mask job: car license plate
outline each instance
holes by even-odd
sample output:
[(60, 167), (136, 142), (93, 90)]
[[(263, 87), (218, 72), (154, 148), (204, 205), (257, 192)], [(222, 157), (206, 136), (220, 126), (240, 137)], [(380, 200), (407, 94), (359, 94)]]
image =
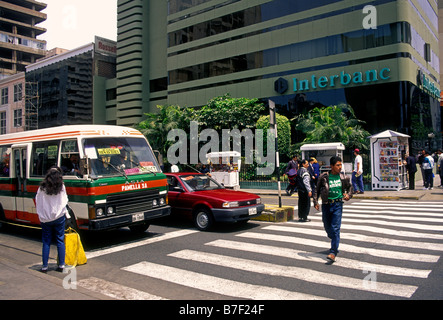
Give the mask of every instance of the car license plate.
[(257, 208), (255, 207), (251, 208), (249, 208), (248, 211), (249, 211), (249, 215), (253, 215), (257, 214)]
[(133, 214), (132, 217), (132, 222), (143, 221), (144, 219), (144, 213), (135, 213), (137, 214)]

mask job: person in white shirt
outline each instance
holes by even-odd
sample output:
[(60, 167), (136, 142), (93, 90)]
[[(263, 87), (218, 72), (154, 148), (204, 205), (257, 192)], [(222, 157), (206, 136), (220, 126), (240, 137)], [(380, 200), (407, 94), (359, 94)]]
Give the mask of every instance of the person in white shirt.
[(433, 188), (433, 176), (434, 160), (429, 151), (425, 151), (425, 157), (423, 161), (422, 166), (424, 173), (424, 189), (432, 190)]
[(42, 232), (42, 241), (43, 245), (42, 252), (42, 266), (41, 271), (45, 273), (48, 271), (48, 264), (51, 241), (53, 235), (55, 235), (58, 254), (58, 266), (57, 271), (63, 272), (65, 265), (65, 252), (66, 252), (64, 240), (65, 223), (66, 215), (68, 215), (67, 210), (68, 199), (65, 187), (63, 181), (62, 170), (57, 167), (53, 167), (48, 171), (37, 192), (35, 200), (37, 213), (41, 224)]
[(354, 152), (355, 158), (354, 164), (354, 168), (352, 174), (352, 182), (354, 193), (364, 194), (363, 173), (363, 163), (362, 158), (360, 154), (360, 150), (355, 148)]

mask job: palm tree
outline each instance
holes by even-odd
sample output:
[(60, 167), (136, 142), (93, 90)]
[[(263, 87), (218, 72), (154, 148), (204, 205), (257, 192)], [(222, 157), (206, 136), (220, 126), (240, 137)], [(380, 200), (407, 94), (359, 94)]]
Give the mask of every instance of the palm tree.
[(296, 129), (304, 133), (307, 137), (302, 142), (298, 144), (298, 147), (306, 143), (342, 142), (348, 148), (358, 148), (363, 150), (367, 150), (369, 146), (369, 142), (367, 137), (371, 134), (361, 127), (365, 122), (357, 119), (355, 115), (354, 111), (350, 105), (340, 104), (342, 105), (332, 106), (321, 108), (315, 108), (307, 114), (297, 116), (292, 120), (296, 120)]
[[(184, 109), (180, 108), (179, 106), (169, 105), (157, 106), (159, 113), (145, 114), (146, 118), (135, 127), (144, 134), (148, 139), (153, 149), (159, 151), (163, 157), (166, 157), (168, 148), (174, 143), (167, 140), (168, 133), (172, 130), (178, 128), (185, 129), (186, 125), (186, 121), (185, 119), (187, 114)], [(188, 122), (187, 126), (189, 126)]]

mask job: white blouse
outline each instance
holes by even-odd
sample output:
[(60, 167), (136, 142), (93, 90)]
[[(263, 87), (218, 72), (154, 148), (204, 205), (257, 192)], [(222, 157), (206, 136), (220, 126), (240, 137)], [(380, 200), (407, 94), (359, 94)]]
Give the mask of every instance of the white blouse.
[(66, 205), (68, 204), (68, 199), (66, 191), (64, 184), (61, 191), (58, 195), (49, 195), (40, 188), (38, 189), (35, 200), (36, 200), (36, 207), (40, 222), (44, 223), (53, 221), (58, 219), (67, 213)]

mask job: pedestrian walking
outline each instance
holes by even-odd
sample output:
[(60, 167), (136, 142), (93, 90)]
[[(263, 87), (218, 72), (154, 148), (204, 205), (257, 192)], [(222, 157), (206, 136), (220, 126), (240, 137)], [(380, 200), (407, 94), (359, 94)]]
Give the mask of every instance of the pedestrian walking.
[(300, 167), (297, 174), (297, 181), (298, 203), (298, 210), (299, 222), (309, 222), (308, 216), (310, 211), (310, 198), (312, 197), (311, 180), (311, 175), (308, 171), (309, 163), (306, 159), (303, 159), (300, 164)]
[(429, 151), (425, 151), (425, 156), (423, 160), (422, 166), (424, 174), (424, 189), (432, 190), (433, 188), (433, 176), (434, 160)]
[(311, 157), (309, 161), (311, 170), (312, 170), (311, 175), (312, 180), (311, 181), (311, 185), (312, 191), (315, 189), (318, 179), (320, 175), (320, 167), (317, 160), (313, 157)]
[(360, 154), (360, 150), (355, 148), (354, 153), (355, 157), (354, 164), (354, 168), (352, 174), (352, 184), (355, 193), (363, 194), (364, 193), (363, 174), (363, 163), (362, 158)]
[(409, 185), (409, 190), (414, 190), (415, 188), (415, 175), (417, 171), (417, 165), (416, 158), (408, 153), (407, 155), (406, 153), (406, 168), (408, 173)]
[(48, 269), (48, 264), (51, 242), (54, 235), (55, 237), (58, 254), (58, 266), (57, 271), (63, 272), (65, 265), (65, 252), (66, 252), (64, 240), (65, 226), (65, 217), (68, 213), (66, 207), (68, 203), (68, 199), (63, 181), (62, 170), (57, 167), (52, 167), (47, 173), (38, 190), (35, 198), (37, 214), (41, 223), (43, 248), (42, 249), (42, 266), (41, 271), (45, 273)]
[(287, 167), (285, 171), (285, 175), (288, 175), (289, 183), (286, 189), (286, 191), (287, 195), (291, 196), (296, 191), (296, 183), (295, 179), (299, 168), (298, 159), (297, 155), (294, 155), (292, 159), (288, 163)]
[(343, 208), (343, 201), (351, 200), (353, 188), (349, 178), (342, 171), (342, 158), (335, 156), (330, 159), (331, 171), (321, 174), (313, 196), (314, 206), (318, 211), (320, 208), (317, 198), (321, 197), (322, 203), (322, 219), (325, 230), (328, 236), (331, 240), (331, 246), (327, 258), (332, 262), (336, 262), (336, 257), (339, 251), (338, 249), (340, 240), (340, 232)]

